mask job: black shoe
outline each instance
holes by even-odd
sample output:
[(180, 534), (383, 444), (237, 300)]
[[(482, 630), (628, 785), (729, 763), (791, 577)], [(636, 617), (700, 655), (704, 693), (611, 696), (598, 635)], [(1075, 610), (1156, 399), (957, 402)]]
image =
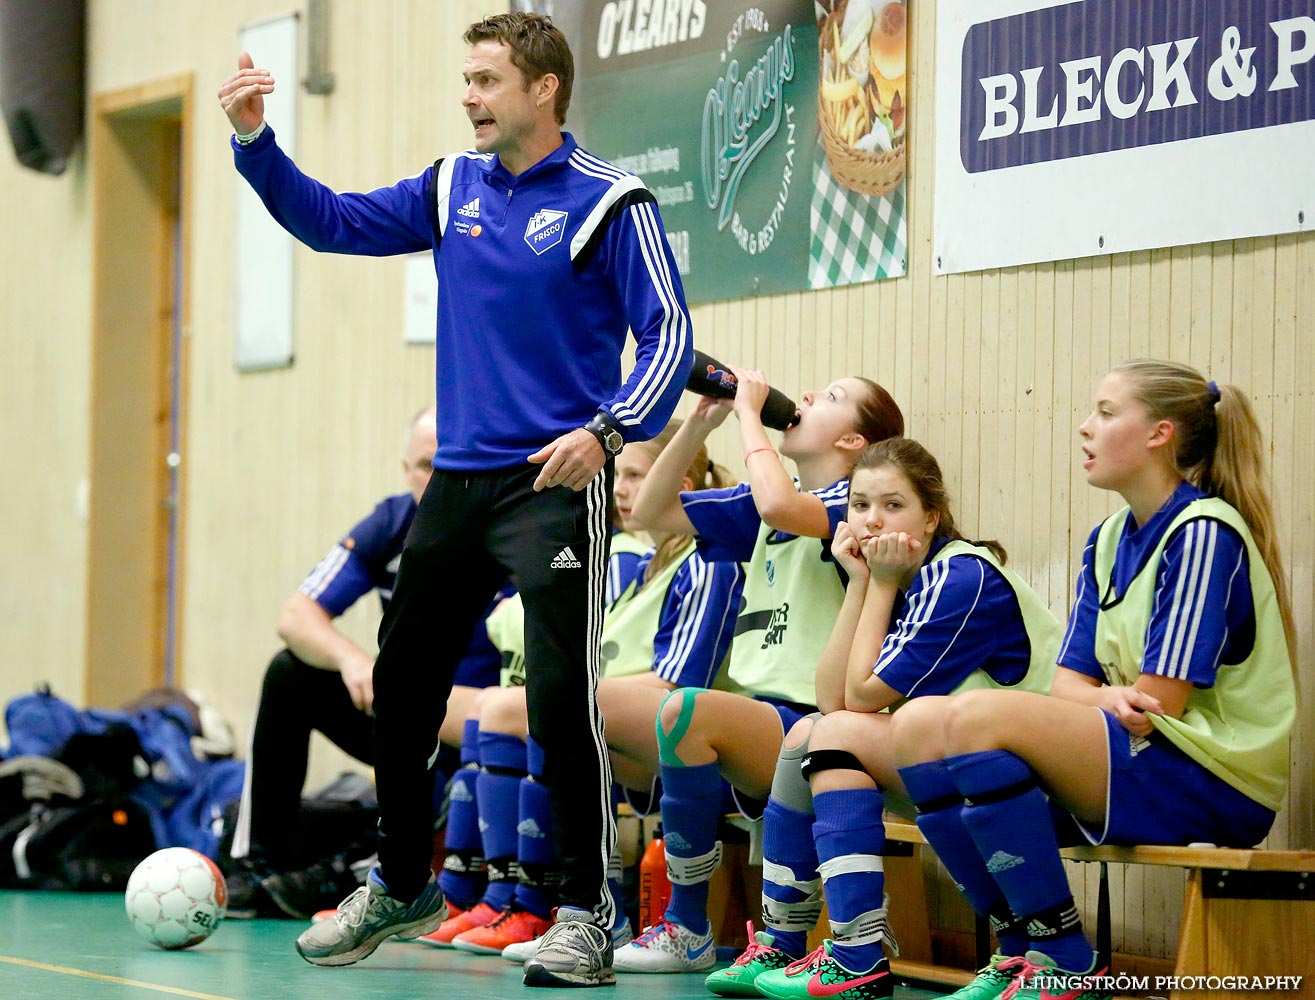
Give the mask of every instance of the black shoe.
[(233, 919), (248, 919), (270, 916), (282, 916), (282, 912), (266, 892), (263, 886), (263, 880), (272, 874), (272, 870), (260, 859), (248, 857), (236, 859), (225, 878), (228, 899), (226, 916)]
[(299, 919), (307, 919), (320, 910), (336, 907), (340, 901), (358, 888), (363, 882), (343, 856), (338, 855), (299, 871), (271, 874), (261, 882), (264, 891), (284, 915)]

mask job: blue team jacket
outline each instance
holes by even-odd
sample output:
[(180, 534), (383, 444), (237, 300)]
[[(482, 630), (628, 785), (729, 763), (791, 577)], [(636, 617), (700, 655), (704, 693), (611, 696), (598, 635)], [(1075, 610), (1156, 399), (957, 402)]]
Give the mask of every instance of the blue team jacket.
[[(233, 140), (236, 166), (280, 224), (311, 249), (378, 256), (432, 250), (438, 275), (437, 358), (438, 446), (434, 467), (459, 471), (513, 467), (557, 436), (584, 425), (600, 408), (613, 414), (628, 441), (650, 438), (667, 423), (692, 364), (692, 336), (682, 287), (653, 197), (639, 179), (587, 153), (565, 132), (562, 146), (517, 177), (509, 173), (494, 156), (467, 151), (445, 157), (416, 175), (370, 192), (338, 194), (301, 172), (278, 147), (271, 128), (246, 147)], [(635, 368), (622, 384), (620, 360), (628, 327), (636, 337)]]

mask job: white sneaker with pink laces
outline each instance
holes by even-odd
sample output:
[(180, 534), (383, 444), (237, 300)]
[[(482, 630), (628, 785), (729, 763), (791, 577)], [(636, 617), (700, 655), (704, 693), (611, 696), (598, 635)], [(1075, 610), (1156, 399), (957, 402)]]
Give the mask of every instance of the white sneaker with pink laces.
[(702, 934), (696, 934), (679, 923), (662, 919), (626, 946), (615, 951), (613, 966), (615, 971), (629, 973), (680, 973), (707, 972), (716, 962), (716, 950), (710, 929)]

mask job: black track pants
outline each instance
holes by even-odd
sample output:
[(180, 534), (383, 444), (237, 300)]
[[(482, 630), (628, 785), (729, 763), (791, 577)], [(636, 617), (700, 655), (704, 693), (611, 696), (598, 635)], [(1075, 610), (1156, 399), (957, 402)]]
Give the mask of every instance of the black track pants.
[(306, 778), (311, 731), (319, 731), (346, 753), (367, 765), (373, 763), (372, 726), (370, 718), (355, 706), (338, 670), (314, 668), (286, 649), (275, 656), (265, 672), (253, 734), (233, 850), (234, 856), (261, 855), (279, 872), (292, 868), (302, 790)]
[(614, 907), (604, 881), (615, 834), (608, 797), (612, 776), (596, 697), (605, 576), (608, 559), (612, 468), (611, 462), (579, 493), (560, 486), (537, 494), (532, 488), (539, 466), (471, 473), (436, 470), (421, 501), (404, 547), (393, 596), (379, 630), (380, 653), (374, 670), (374, 756), (381, 813), (379, 851), (382, 877), (396, 899), (416, 897), (428, 876), (432, 825), (430, 768), (438, 725), (468, 636), (502, 581), (510, 574), (524, 601), (529, 731), (546, 751), (545, 777), (552, 790), (557, 853), (563, 869), (562, 904), (592, 910), (599, 924), (610, 924)]

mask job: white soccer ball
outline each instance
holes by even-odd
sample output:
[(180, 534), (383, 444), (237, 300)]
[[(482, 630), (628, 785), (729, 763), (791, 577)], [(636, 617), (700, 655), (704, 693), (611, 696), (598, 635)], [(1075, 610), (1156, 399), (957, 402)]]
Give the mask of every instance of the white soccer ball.
[(163, 949), (182, 949), (200, 943), (212, 934), (226, 913), (227, 893), (224, 878), (215, 864), (203, 854), (187, 848), (175, 847), (157, 851), (142, 861), (131, 874), (125, 894), (126, 911), (135, 931), (151, 943)]

